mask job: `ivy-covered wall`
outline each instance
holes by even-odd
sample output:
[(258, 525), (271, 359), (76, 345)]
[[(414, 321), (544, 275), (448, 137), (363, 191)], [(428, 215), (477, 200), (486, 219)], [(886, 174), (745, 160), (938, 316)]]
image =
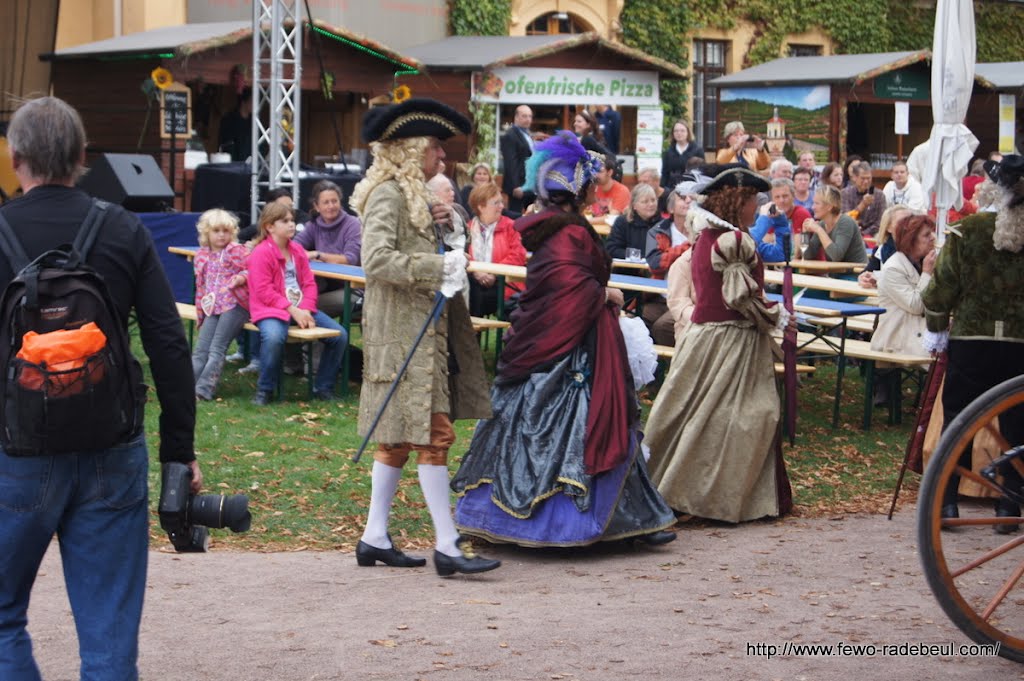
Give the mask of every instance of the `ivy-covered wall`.
[[(449, 0), (449, 26), (451, 35), (507, 36), (511, 19), (511, 3), (507, 0)], [(469, 112), (473, 121), (475, 143), (469, 158), (470, 164), (485, 163), (494, 170), (497, 166), (495, 155), (497, 106), (493, 104), (469, 102)]]
[[(934, 3), (924, 5), (906, 0), (830, 0), (826, 3), (814, 3), (803, 0), (690, 0), (690, 31), (708, 27), (728, 30), (734, 28), (738, 19), (745, 19), (755, 26), (755, 37), (746, 52), (745, 65), (750, 66), (781, 57), (787, 35), (804, 32), (808, 27), (820, 26), (832, 36), (836, 53), (866, 53), (925, 49), (931, 46), (935, 14)], [(1024, 61), (1024, 7), (1020, 4), (975, 0), (978, 62)]]
[[(798, 0), (625, 0), (619, 18), (622, 42), (687, 69), (690, 43), (686, 36), (705, 27), (730, 31), (743, 21), (753, 25), (755, 34), (748, 45), (734, 47), (743, 50), (745, 68), (783, 56), (787, 37), (819, 26), (831, 36), (835, 53), (867, 53), (926, 49), (931, 47), (936, 3), (921, 3), (910, 0), (829, 0), (825, 2)], [(1024, 3), (975, 0), (978, 62), (1024, 61)], [(507, 35), (512, 12), (510, 0), (449, 0), (449, 21), (452, 35)], [(494, 142), (494, 108), (486, 105), (472, 108), (477, 131), (475, 158), (486, 161)], [(662, 105), (669, 120), (687, 114), (687, 82), (683, 80), (662, 80)]]
[[(977, 61), (982, 63), (1012, 61), (1024, 61), (1024, 6), (1015, 3), (997, 2), (976, 2), (975, 7)], [(892, 1), (890, 5), (889, 19), (892, 26), (900, 28), (893, 32), (891, 47), (895, 50), (913, 50), (931, 47), (935, 14), (934, 7), (916, 7), (908, 3)]]
[(457, 35), (500, 36), (508, 34), (511, 17), (511, 3), (507, 0), (448, 0), (450, 35)]
[[(677, 0), (626, 0), (619, 18), (622, 29), (621, 40), (627, 45), (685, 68), (688, 64), (689, 50), (688, 41), (681, 39), (688, 31), (690, 25), (687, 5)], [(686, 111), (687, 81), (682, 79), (662, 79), (660, 86), (661, 103), (668, 121), (683, 117)]]

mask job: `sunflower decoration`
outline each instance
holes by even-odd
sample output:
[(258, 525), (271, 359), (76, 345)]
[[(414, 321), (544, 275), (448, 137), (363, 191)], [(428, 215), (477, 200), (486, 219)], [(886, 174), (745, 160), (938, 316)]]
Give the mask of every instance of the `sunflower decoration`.
[(411, 90), (408, 85), (404, 85), (397, 86), (392, 92), (392, 101), (395, 103), (400, 103), (410, 99), (412, 95)]
[(162, 67), (157, 67), (151, 72), (150, 76), (154, 85), (160, 90), (164, 90), (174, 83), (174, 78), (170, 71)]
[(294, 136), (295, 132), (294, 129), (293, 112), (289, 111), (283, 111), (280, 123), (282, 130), (286, 135), (286, 139), (281, 144), (290, 152), (294, 150)]

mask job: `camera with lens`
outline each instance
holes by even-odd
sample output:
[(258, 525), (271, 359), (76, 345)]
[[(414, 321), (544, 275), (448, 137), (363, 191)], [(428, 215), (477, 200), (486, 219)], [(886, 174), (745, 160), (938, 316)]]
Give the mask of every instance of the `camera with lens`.
[(178, 552), (205, 552), (208, 548), (208, 528), (228, 528), (235, 533), (249, 531), (251, 524), (251, 517), (248, 507), (248, 498), (244, 495), (194, 495), (190, 493), (192, 471), (188, 465), (178, 462), (169, 462), (162, 465), (162, 487), (158, 511), (161, 526)]

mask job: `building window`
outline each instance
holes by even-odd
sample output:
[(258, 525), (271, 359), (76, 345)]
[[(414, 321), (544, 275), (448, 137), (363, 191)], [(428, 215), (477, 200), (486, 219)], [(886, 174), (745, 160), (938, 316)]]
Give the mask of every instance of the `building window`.
[(583, 33), (591, 30), (569, 13), (565, 12), (552, 12), (541, 16), (529, 23), (526, 29), (526, 35), (550, 35)]
[(822, 55), (822, 46), (816, 45), (789, 44), (789, 57), (797, 57), (820, 56)]
[(725, 75), (726, 57), (729, 43), (724, 41), (694, 40), (693, 76), (693, 110), (694, 114), (693, 127), (697, 143), (709, 151), (718, 149), (718, 112), (717, 89), (707, 83), (718, 77)]

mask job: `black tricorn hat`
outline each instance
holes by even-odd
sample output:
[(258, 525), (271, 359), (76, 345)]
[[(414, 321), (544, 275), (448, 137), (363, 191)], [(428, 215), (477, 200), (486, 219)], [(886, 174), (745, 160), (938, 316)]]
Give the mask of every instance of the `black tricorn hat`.
[(1024, 176), (1024, 156), (1016, 155), (1004, 155), (1001, 161), (986, 161), (984, 164), (984, 169), (986, 173), (994, 183), (1011, 188)]
[(759, 192), (765, 192), (770, 191), (771, 185), (767, 179), (739, 163), (735, 164), (714, 164), (706, 166), (702, 171), (713, 178), (700, 192), (705, 195), (709, 195), (726, 188), (733, 187), (745, 187), (752, 188)]
[(366, 143), (378, 141), (382, 142), (413, 137), (434, 137), (444, 140), (458, 134), (467, 134), (471, 129), (471, 123), (467, 118), (451, 107), (433, 99), (425, 98), (413, 98), (400, 103), (371, 109), (364, 115), (361, 134)]

